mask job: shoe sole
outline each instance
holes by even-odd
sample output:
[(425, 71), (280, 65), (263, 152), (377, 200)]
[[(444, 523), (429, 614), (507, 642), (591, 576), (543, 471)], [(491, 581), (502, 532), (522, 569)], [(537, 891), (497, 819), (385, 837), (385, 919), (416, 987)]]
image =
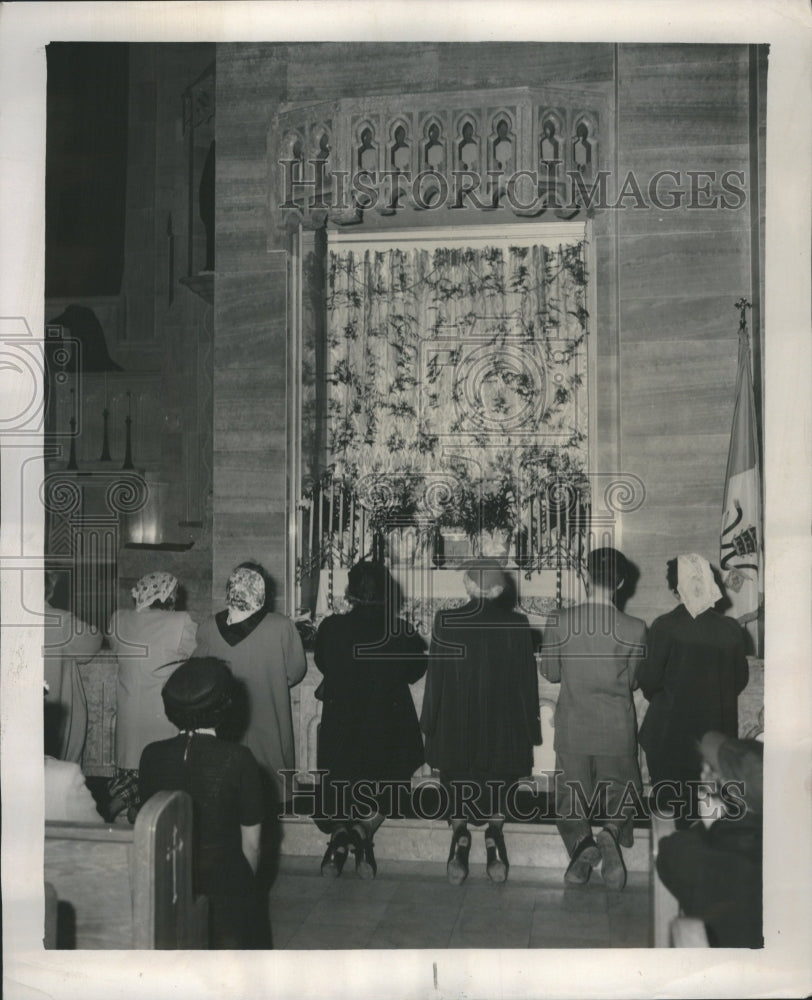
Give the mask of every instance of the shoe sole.
[(495, 883), (502, 883), (507, 880), (508, 872), (507, 865), (501, 861), (497, 861), (486, 867), (487, 874), (490, 880)]
[[(597, 841), (601, 855), (601, 874), (606, 887), (613, 891), (621, 891), (625, 886), (627, 879), (627, 874), (621, 851), (611, 834), (603, 832), (598, 835)], [(607, 873), (607, 861), (615, 862), (619, 865), (613, 873)]]
[[(601, 852), (597, 846), (584, 848), (575, 865), (565, 871), (564, 880), (566, 884), (575, 885), (583, 885), (587, 883), (591, 875), (592, 870), (598, 866), (601, 862), (602, 858)], [(583, 865), (583, 868), (578, 868), (579, 863)]]
[(370, 880), (376, 878), (376, 871), (366, 862), (360, 862), (356, 868), (356, 872), (359, 877), (364, 880)]
[(467, 869), (461, 865), (458, 861), (452, 859), (447, 865), (447, 875), (449, 883), (453, 885), (459, 885), (463, 883), (467, 877), (468, 873)]

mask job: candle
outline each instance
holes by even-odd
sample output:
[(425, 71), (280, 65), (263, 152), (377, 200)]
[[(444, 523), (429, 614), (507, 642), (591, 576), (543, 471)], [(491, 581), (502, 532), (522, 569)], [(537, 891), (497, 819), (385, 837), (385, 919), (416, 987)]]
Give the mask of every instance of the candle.
[(537, 494), (535, 498), (535, 544), (537, 565), (540, 572), (542, 565), (543, 540), (542, 537), (542, 502), (541, 495)]
[(314, 484), (313, 493), (307, 502), (308, 510), (308, 564), (311, 574), (313, 570), (313, 543), (314, 521), (314, 499), (316, 486)]
[[(302, 574), (304, 570), (303, 535), (303, 505), (301, 502), (297, 504), (297, 516), (296, 539), (295, 543), (297, 551), (297, 560), (298, 564), (301, 568)], [(297, 597), (297, 607), (299, 602)], [(301, 581), (298, 586), (301, 587)]]
[(330, 562), (332, 568), (332, 549), (334, 533), (333, 521), (334, 517), (334, 506), (335, 492), (333, 480), (330, 477), (329, 486), (329, 505), (328, 528), (328, 538)]
[(551, 546), (551, 529), (550, 506), (550, 499), (549, 488), (545, 500), (545, 520), (544, 541), (547, 546)]
[(354, 551), (353, 547), (355, 539), (355, 494), (352, 490), (350, 497), (350, 515), (349, 556), (349, 560), (353, 562), (354, 556)]
[(318, 540), (319, 559), (318, 562), (320, 568), (323, 563), (322, 553), (323, 545), (323, 503), (322, 480), (318, 480), (320, 481), (313, 487), (318, 496), (318, 521), (319, 525)]
[(338, 503), (339, 513), (338, 536), (338, 543), (340, 558), (340, 566), (344, 565), (343, 557), (344, 555), (343, 537), (344, 525), (344, 494), (343, 485), (339, 480), (338, 491)]

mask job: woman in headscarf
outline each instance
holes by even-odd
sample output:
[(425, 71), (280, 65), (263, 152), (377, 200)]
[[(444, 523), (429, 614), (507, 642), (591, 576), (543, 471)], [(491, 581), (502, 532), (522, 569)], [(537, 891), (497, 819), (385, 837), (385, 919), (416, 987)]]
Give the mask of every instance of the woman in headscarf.
[(667, 563), (667, 583), (681, 603), (670, 612), (655, 619), (648, 633), (647, 656), (638, 669), (638, 683), (650, 704), (640, 730), (639, 741), (645, 752), (652, 781), (686, 782), (700, 778), (700, 759), (696, 743), (711, 729), (735, 739), (738, 735), (737, 697), (747, 684), (748, 676), (744, 634), (738, 622), (716, 611), (714, 607), (722, 597), (709, 562), (699, 555), (691, 552)]
[(495, 559), (483, 559), (466, 566), (463, 582), (470, 601), (459, 609), (438, 611), (435, 620), (420, 724), (426, 736), (426, 761), (440, 771), (441, 781), (449, 796), (452, 839), (446, 873), (451, 884), (461, 884), (467, 876), (470, 839), (467, 824), (486, 825), (485, 837), (487, 875), (499, 883), (507, 879), (509, 863), (502, 830), (505, 818), (505, 794), (519, 779), (532, 774), (533, 746), (541, 743), (538, 688), (532, 636), (527, 617), (505, 606), (504, 592), (508, 581), (501, 566)]
[(253, 753), (264, 774), (268, 793), (279, 803), (284, 802), (286, 787), (279, 770), (295, 767), (295, 753), (289, 688), (300, 682), (306, 673), (306, 660), (298, 631), (290, 619), (269, 610), (266, 586), (267, 574), (257, 563), (242, 563), (231, 573), (226, 586), (226, 608), (199, 626), (195, 656), (212, 656), (227, 662), (236, 678), (246, 689), (248, 718), (241, 740)]
[(218, 949), (262, 947), (265, 943), (256, 936), (263, 921), (257, 911), (259, 902), (256, 879), (260, 850), (260, 829), (263, 807), (261, 773), (249, 749), (222, 738), (222, 730), (233, 708), (236, 693), (234, 679), (225, 663), (213, 658), (191, 659), (177, 668), (164, 685), (162, 694), (166, 715), (177, 732), (173, 738), (148, 745), (142, 754), (140, 765), (140, 787), (143, 801), (160, 791), (185, 791), (193, 801), (193, 890), (208, 897), (209, 947)]
[[(323, 701), (318, 750), (318, 767), (328, 772), (322, 780), (323, 809), (331, 818), (316, 824), (332, 836), (321, 866), (322, 874), (331, 878), (340, 875), (352, 843), (357, 875), (372, 879), (377, 871), (372, 838), (388, 811), (397, 807), (396, 793), (390, 784), (388, 793), (381, 782), (408, 781), (424, 759), (423, 742), (409, 686), (421, 678), (426, 670), (425, 646), (419, 634), (397, 615), (397, 597), (394, 582), (385, 566), (361, 560), (349, 572), (346, 596), (352, 607), (348, 614), (333, 614), (320, 624), (316, 638), (315, 664), (325, 677), (320, 695)], [(334, 790), (336, 781), (347, 781), (351, 790), (367, 781), (367, 795), (377, 803), (365, 817), (351, 807), (342, 816)]]
[(117, 610), (112, 616), (108, 630), (110, 647), (118, 661), (116, 717), (116, 775), (109, 788), (108, 818), (112, 819), (125, 808), (133, 821), (139, 804), (138, 769), (141, 754), (146, 744), (175, 735), (176, 729), (165, 716), (160, 690), (176, 667), (190, 656), (195, 646), (196, 624), (187, 612), (175, 610), (178, 581), (171, 573), (158, 571), (148, 574), (139, 580), (131, 592), (135, 606), (133, 610)]

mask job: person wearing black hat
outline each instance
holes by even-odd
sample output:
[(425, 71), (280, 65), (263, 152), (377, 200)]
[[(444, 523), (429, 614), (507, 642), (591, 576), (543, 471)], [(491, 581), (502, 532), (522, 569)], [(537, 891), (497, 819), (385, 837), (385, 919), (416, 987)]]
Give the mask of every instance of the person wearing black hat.
[(660, 839), (657, 861), (657, 871), (663, 883), (676, 898), (686, 916), (701, 919), (705, 924), (710, 946), (759, 948), (763, 946), (762, 915), (763, 820), (763, 744), (753, 739), (734, 739), (716, 731), (709, 731), (699, 741), (697, 750), (702, 761), (701, 779), (713, 792), (699, 799), (699, 817), (692, 826)]
[[(408, 781), (425, 758), (417, 716), (409, 687), (424, 675), (426, 668), (425, 646), (419, 634), (397, 615), (398, 593), (386, 566), (362, 560), (350, 568), (346, 596), (353, 608), (346, 614), (331, 615), (319, 625), (315, 648), (315, 664), (325, 677), (319, 692), (323, 705), (318, 744), (318, 767), (327, 771), (322, 780), (323, 807), (332, 817), (327, 821), (316, 820), (320, 829), (332, 835), (320, 869), (327, 878), (340, 876), (351, 844), (354, 851), (356, 873), (363, 878), (374, 878), (378, 870), (373, 849), (373, 836), (396, 803), (395, 792), (380, 791), (383, 782)], [(340, 781), (359, 791), (361, 782), (373, 784), (369, 792), (377, 808), (340, 810), (335, 783)]]
[(533, 746), (541, 743), (538, 690), (531, 629), (525, 616), (504, 605), (508, 580), (500, 563), (494, 559), (483, 559), (466, 564), (462, 581), (470, 600), (461, 608), (438, 611), (435, 620), (420, 724), (426, 736), (426, 761), (440, 771), (441, 781), (449, 796), (452, 839), (447, 867), (448, 882), (459, 886), (467, 876), (471, 840), (467, 824), (485, 825), (486, 873), (494, 883), (507, 879), (509, 864), (503, 833), (506, 791), (532, 772)]
[(226, 663), (213, 657), (191, 658), (175, 670), (161, 690), (166, 716), (180, 731), (174, 738), (149, 744), (142, 753), (139, 770), (141, 802), (162, 790), (181, 790), (189, 793), (193, 801), (194, 837), (193, 870), (195, 892), (209, 897), (209, 945), (215, 949), (243, 949), (269, 946), (270, 942), (257, 939), (264, 923), (255, 876), (259, 861), (260, 830), (263, 813), (262, 774), (249, 748), (218, 737), (217, 732), (228, 724), (236, 699), (236, 683)]

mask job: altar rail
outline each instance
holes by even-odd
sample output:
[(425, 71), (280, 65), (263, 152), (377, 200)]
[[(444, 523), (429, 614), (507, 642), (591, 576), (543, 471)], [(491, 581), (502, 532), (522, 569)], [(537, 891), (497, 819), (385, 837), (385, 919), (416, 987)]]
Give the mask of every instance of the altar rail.
[[(416, 513), (399, 505), (397, 495), (386, 496), (390, 489), (385, 479), (371, 486), (362, 480), (360, 488), (353, 482), (326, 473), (303, 498), (298, 506), (296, 533), (297, 609), (315, 609), (321, 569), (346, 569), (362, 558), (394, 565), (423, 564), (440, 568), (455, 566), (475, 555), (504, 557), (523, 570), (526, 575), (548, 571), (578, 570), (588, 547), (591, 509), (587, 490), (564, 478), (552, 477), (537, 491), (523, 494), (521, 504), (514, 503), (516, 528), (511, 531), (488, 531), (483, 507), (480, 530), (474, 532), (441, 526), (441, 520), (448, 520), (443, 508), (452, 496), (447, 484), (433, 482), (430, 476), (420, 483), (424, 495), (417, 500)], [(559, 592), (557, 604), (563, 603)]]

